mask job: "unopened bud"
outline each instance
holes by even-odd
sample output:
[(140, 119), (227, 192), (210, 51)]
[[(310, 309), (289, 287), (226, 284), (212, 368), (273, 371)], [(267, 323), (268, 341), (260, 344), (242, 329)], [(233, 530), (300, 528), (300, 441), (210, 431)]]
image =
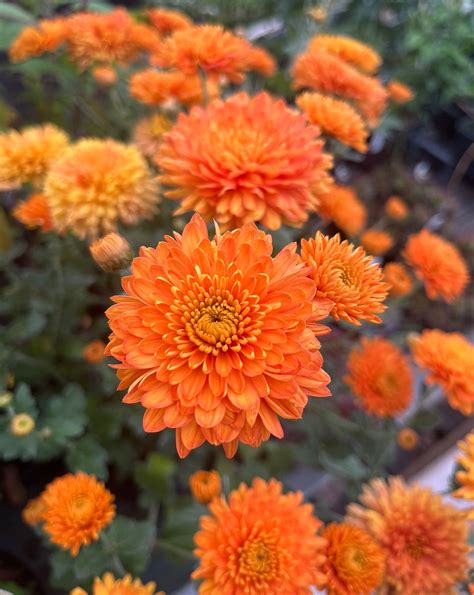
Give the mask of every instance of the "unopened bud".
[(133, 257), (132, 250), (127, 240), (119, 234), (115, 233), (110, 233), (105, 236), (93, 242), (90, 247), (91, 254), (95, 262), (106, 272), (117, 272), (128, 267)]

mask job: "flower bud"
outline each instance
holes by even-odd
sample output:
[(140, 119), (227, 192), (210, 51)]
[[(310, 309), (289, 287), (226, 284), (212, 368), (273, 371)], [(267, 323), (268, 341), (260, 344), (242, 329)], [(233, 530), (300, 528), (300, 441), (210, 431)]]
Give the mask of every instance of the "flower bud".
[(404, 450), (412, 450), (416, 448), (419, 444), (420, 439), (418, 433), (414, 430), (410, 428), (402, 428), (398, 433), (397, 438), (397, 442), (400, 448)]
[(127, 240), (119, 234), (115, 233), (110, 233), (105, 236), (93, 242), (90, 247), (91, 254), (96, 263), (106, 272), (117, 272), (128, 267), (133, 257), (132, 250)]
[(99, 363), (103, 360), (105, 356), (104, 352), (105, 348), (105, 344), (100, 340), (94, 340), (87, 344), (84, 348), (82, 353), (85, 360), (89, 363)]
[(198, 502), (205, 505), (212, 501), (214, 497), (219, 496), (221, 492), (221, 481), (220, 476), (217, 471), (205, 471), (201, 470), (194, 473), (189, 479), (189, 485), (194, 499)]
[(10, 426), (10, 430), (13, 435), (18, 436), (25, 436), (30, 434), (34, 430), (35, 426), (35, 422), (33, 418), (28, 414), (24, 413), (20, 413), (13, 416)]

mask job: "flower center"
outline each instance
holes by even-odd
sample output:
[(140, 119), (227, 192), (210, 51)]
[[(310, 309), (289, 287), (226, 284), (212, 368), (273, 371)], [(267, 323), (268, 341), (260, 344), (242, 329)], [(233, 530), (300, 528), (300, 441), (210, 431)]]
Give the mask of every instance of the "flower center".
[(266, 580), (274, 578), (278, 567), (278, 558), (276, 552), (275, 542), (264, 536), (258, 538), (248, 540), (241, 549), (239, 564), (239, 573), (247, 578)]
[(364, 569), (367, 563), (367, 559), (363, 551), (358, 548), (351, 547), (345, 552), (344, 559), (345, 565), (352, 569), (356, 572)]
[(356, 279), (352, 267), (345, 263), (336, 263), (335, 268), (339, 274), (339, 277), (343, 284), (347, 286), (347, 287), (351, 287), (356, 285)]
[(91, 512), (92, 505), (91, 498), (86, 494), (77, 494), (72, 500), (70, 506), (71, 515), (79, 522), (89, 519)]
[(417, 560), (421, 558), (424, 554), (425, 546), (425, 540), (421, 537), (415, 537), (408, 542), (406, 547), (407, 551), (411, 557)]

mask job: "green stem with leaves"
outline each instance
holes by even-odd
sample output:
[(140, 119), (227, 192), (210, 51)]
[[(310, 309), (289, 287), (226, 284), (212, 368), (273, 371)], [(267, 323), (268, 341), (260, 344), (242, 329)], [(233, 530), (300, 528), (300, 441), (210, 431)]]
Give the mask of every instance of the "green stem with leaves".
[(114, 570), (118, 576), (123, 577), (127, 574), (127, 572), (122, 563), (113, 546), (108, 539), (104, 533), (100, 533), (100, 540), (105, 552), (110, 555), (114, 569)]

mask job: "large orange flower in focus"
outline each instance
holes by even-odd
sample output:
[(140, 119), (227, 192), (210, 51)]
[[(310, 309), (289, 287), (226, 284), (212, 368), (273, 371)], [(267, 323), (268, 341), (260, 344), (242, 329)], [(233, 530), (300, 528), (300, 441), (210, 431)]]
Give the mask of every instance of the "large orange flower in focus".
[(427, 383), (440, 385), (446, 393), (450, 406), (466, 415), (472, 415), (474, 411), (474, 345), (459, 333), (448, 333), (436, 329), (432, 330), (425, 330), (418, 336), (410, 337), (409, 342), (415, 362), (422, 368), (428, 372)]
[(296, 103), (305, 114), (310, 122), (320, 127), (323, 132), (334, 137), (342, 143), (364, 153), (368, 151), (367, 142), (368, 132), (364, 122), (361, 117), (350, 104), (344, 101), (339, 100), (314, 92), (307, 92), (297, 97)]
[(93, 540), (97, 540), (102, 529), (109, 525), (115, 516), (114, 496), (93, 476), (79, 472), (75, 474), (67, 474), (52, 481), (46, 488), (42, 495), (45, 506), (43, 517), (45, 522), (43, 528), (52, 542), (64, 549), (70, 550), (71, 556), (76, 556), (81, 546), (90, 544)]
[(404, 252), (405, 259), (414, 269), (417, 277), (423, 281), (427, 296), (431, 299), (441, 298), (446, 302), (451, 303), (462, 294), (469, 280), (468, 268), (462, 256), (454, 244), (427, 230), (423, 230), (409, 237)]
[(20, 33), (13, 42), (8, 51), (10, 60), (15, 63), (24, 61), (43, 54), (43, 53), (55, 51), (60, 45), (66, 41), (68, 34), (67, 19), (61, 18), (45, 19), (39, 21), (36, 27), (29, 26), (22, 29)]
[(322, 152), (323, 142), (319, 140), (317, 129), (306, 124), (304, 116), (288, 108), (284, 101), (274, 99), (264, 92), (251, 98), (243, 92), (223, 101), (214, 101), (205, 109), (196, 107), (187, 114), (180, 114), (176, 126), (165, 136), (157, 161), (162, 171), (161, 182), (175, 189), (165, 194), (169, 198), (183, 201), (177, 212), (196, 211), (207, 220), (215, 219), (226, 229), (237, 227), (248, 222), (261, 222), (270, 229), (277, 229), (283, 224), (299, 227), (308, 219), (308, 213), (317, 209), (318, 203), (317, 195), (328, 187), (330, 179), (328, 170), (332, 163), (331, 158)]
[(413, 392), (413, 376), (408, 360), (401, 350), (388, 340), (380, 337), (369, 338), (363, 337), (361, 341), (351, 352), (348, 360), (346, 381), (360, 401), (365, 411), (371, 414), (381, 417), (392, 417), (406, 409), (410, 403)]
[(333, 304), (330, 314), (337, 320), (343, 320), (359, 326), (363, 320), (379, 324), (381, 320), (377, 315), (385, 310), (386, 306), (382, 303), (386, 298), (390, 286), (383, 281), (383, 274), (379, 265), (374, 263), (371, 257), (367, 255), (361, 247), (357, 248), (346, 240), (342, 242), (339, 234), (330, 238), (318, 231), (315, 237), (308, 240), (303, 239), (301, 243), (302, 247), (301, 256), (308, 266), (313, 267), (311, 275), (316, 284), (316, 299), (329, 299)]
[(349, 504), (347, 521), (365, 529), (380, 546), (386, 555), (386, 571), (383, 586), (393, 595), (429, 595), (454, 593), (455, 584), (465, 579), (468, 566), (468, 527), (465, 513), (443, 502), (442, 497), (418, 485), (407, 486), (400, 477), (387, 480), (375, 479), (365, 486), (360, 497), (361, 504)]
[(336, 226), (349, 236), (357, 236), (365, 226), (367, 217), (367, 212), (364, 204), (351, 187), (334, 184), (329, 187), (328, 191), (319, 195), (320, 204), (318, 208), (318, 213), (323, 219), (327, 219), (334, 222)]
[(201, 561), (191, 577), (203, 580), (199, 588), (200, 595), (277, 595), (310, 595), (312, 585), (323, 583), (325, 579), (322, 569), (324, 558), (325, 541), (318, 535), (323, 523), (312, 514), (312, 505), (303, 503), (303, 496), (301, 492), (282, 493), (282, 484), (274, 480), (266, 482), (258, 478), (253, 481), (251, 488), (242, 483), (238, 489), (230, 493), (228, 502), (223, 498), (215, 499), (210, 505), (211, 516), (201, 517), (201, 530), (195, 535), (196, 555)]
[(13, 209), (12, 213), (15, 218), (29, 229), (40, 229), (44, 232), (49, 232), (52, 228), (52, 221), (49, 209), (45, 196), (42, 194), (32, 194), (29, 198), (21, 202)]
[(178, 454), (183, 457), (206, 441), (214, 445), (223, 444), (227, 456), (233, 456), (239, 441), (255, 447), (272, 435), (282, 438), (283, 432), (279, 418), (294, 419), (301, 417), (309, 396), (327, 396), (329, 376), (321, 369), (322, 360), (315, 334), (326, 330), (314, 321), (327, 315), (327, 308), (313, 306), (314, 283), (292, 244), (273, 258), (271, 237), (250, 224), (209, 240), (205, 222), (196, 214), (181, 235), (169, 236), (155, 248), (142, 248), (132, 265), (132, 275), (123, 279), (125, 295), (114, 297), (115, 304), (107, 312), (112, 333), (106, 353), (118, 359), (119, 389), (129, 388), (123, 401), (130, 403), (140, 402), (145, 407), (144, 430), (155, 433), (166, 428), (175, 428)]
[(385, 557), (380, 547), (370, 536), (367, 532), (358, 527), (347, 524), (339, 524), (331, 523), (323, 530), (322, 537), (328, 541), (326, 554), (327, 560), (324, 570), (327, 578), (327, 585), (328, 595), (370, 595), (381, 582), (383, 577)]
[(324, 50), (368, 74), (372, 74), (376, 72), (382, 63), (382, 58), (373, 48), (357, 40), (350, 37), (338, 35), (316, 35), (310, 41), (308, 47), (310, 51)]

